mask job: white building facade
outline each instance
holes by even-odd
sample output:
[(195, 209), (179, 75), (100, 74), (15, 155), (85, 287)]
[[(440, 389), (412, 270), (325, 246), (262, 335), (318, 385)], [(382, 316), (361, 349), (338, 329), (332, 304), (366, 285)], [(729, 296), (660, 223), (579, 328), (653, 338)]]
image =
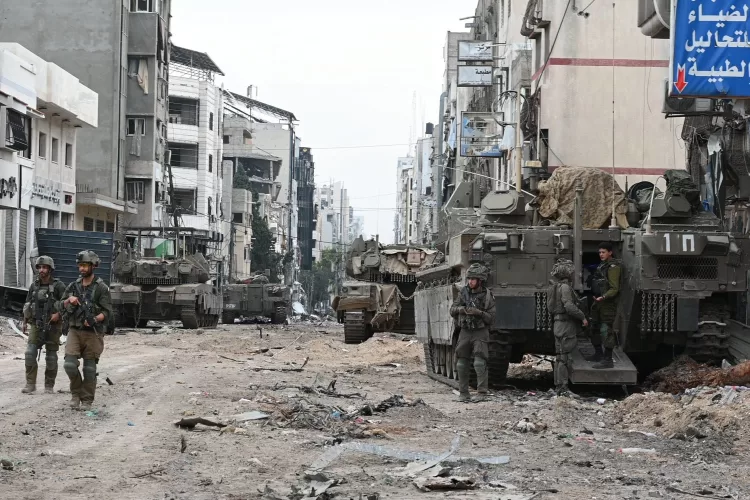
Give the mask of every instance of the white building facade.
[(47, 62), (18, 44), (0, 42), (0, 155), (0, 225), (0, 262), (2, 283), (7, 286), (29, 287), (34, 275), (31, 260), (36, 245), (35, 230), (39, 228), (75, 229), (76, 224), (76, 144), (78, 129), (96, 127), (98, 122), (98, 95), (80, 83), (78, 79), (51, 62)]
[(394, 227), (394, 244), (406, 244), (412, 241), (415, 233), (414, 220), (415, 213), (413, 209), (414, 191), (414, 175), (415, 159), (412, 157), (403, 157), (398, 159), (397, 170), (397, 212), (395, 216)]

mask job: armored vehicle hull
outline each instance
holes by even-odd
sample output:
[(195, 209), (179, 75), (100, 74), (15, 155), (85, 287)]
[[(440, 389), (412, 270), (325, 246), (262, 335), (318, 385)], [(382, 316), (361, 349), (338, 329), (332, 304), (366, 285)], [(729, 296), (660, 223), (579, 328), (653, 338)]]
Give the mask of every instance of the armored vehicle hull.
[(110, 289), (118, 326), (131, 327), (144, 327), (149, 320), (166, 321), (182, 321), (184, 328), (216, 328), (222, 311), (222, 295), (210, 263), (204, 254), (211, 254), (211, 244), (219, 242), (214, 236), (203, 236), (201, 231), (188, 228), (142, 228), (126, 234), (119, 246), (113, 265), (113, 278)]
[(290, 291), (288, 287), (282, 285), (263, 283), (256, 284), (237, 284), (227, 285), (224, 290), (224, 300), (222, 318), (223, 323), (230, 324), (240, 317), (248, 317), (261, 316), (269, 318), (273, 324), (285, 324), (290, 306)]
[(335, 298), (333, 306), (339, 314), (344, 314), (344, 326), (345, 344), (357, 344), (365, 341), (371, 337), (374, 332), (389, 331), (395, 331), (401, 317), (401, 306), (397, 286), (393, 284), (383, 284), (358, 281), (350, 281), (344, 283), (342, 287), (343, 294)]
[[(573, 362), (570, 379), (573, 383), (629, 385), (684, 353), (700, 361), (717, 362), (730, 356), (729, 341), (734, 331), (741, 331), (746, 320), (747, 277), (750, 263), (740, 257), (750, 251), (748, 236), (723, 231), (719, 220), (713, 214), (689, 209), (677, 195), (652, 200), (653, 216), (636, 227), (587, 228), (581, 187), (576, 205), (574, 223), (559, 226), (503, 223), (503, 214), (449, 240), (446, 251), (446, 265), (416, 274), (422, 285), (416, 292), (415, 301), (417, 338), (424, 344), (427, 370), (432, 377), (450, 383), (457, 381), (455, 347), (459, 334), (449, 313), (450, 305), (458, 292), (466, 269), (473, 261), (482, 263), (489, 268), (488, 286), (496, 297), (496, 319), (490, 334), (490, 384), (500, 385), (504, 382), (509, 362), (520, 362), (524, 354), (555, 355), (553, 319), (546, 306), (551, 268), (560, 257), (573, 260), (576, 269), (573, 284), (581, 299), (583, 312), (589, 314), (596, 294), (590, 277), (600, 262), (598, 251), (600, 242), (611, 242), (622, 272), (614, 328), (617, 338), (613, 368), (593, 369), (593, 362), (585, 360), (595, 352), (588, 339), (593, 332), (580, 331), (577, 347), (572, 354)], [(512, 203), (497, 204), (517, 210)], [(502, 193), (503, 197), (518, 196), (513, 193)]]

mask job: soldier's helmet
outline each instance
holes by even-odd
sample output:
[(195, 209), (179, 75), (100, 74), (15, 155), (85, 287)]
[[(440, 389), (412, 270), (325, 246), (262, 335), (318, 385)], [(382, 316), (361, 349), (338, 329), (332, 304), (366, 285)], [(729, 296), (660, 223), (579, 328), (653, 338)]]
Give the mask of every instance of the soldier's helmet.
[(553, 266), (552, 270), (550, 274), (555, 278), (560, 279), (571, 279), (574, 273), (574, 264), (571, 260), (567, 259), (559, 259)]
[(97, 267), (100, 263), (100, 260), (98, 256), (95, 252), (89, 250), (85, 250), (78, 253), (76, 259), (76, 264), (86, 263), (90, 263), (93, 267)]
[(56, 270), (55, 269), (55, 266), (54, 261), (51, 257), (44, 255), (38, 257), (35, 263), (35, 268), (39, 270), (40, 266), (45, 265), (49, 266), (52, 271)]
[(487, 281), (488, 276), (488, 272), (486, 268), (480, 264), (475, 264), (471, 265), (467, 271), (466, 276), (467, 279), (473, 279), (471, 278), (479, 279), (483, 281)]

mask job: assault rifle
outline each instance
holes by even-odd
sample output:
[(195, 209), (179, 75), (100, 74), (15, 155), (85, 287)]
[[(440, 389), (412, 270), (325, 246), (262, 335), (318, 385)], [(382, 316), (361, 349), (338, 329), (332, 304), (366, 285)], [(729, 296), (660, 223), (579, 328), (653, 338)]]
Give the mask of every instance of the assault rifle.
[(92, 298), (92, 292), (90, 288), (84, 293), (80, 283), (76, 283), (75, 290), (76, 288), (76, 295), (79, 300), (79, 304), (77, 313), (96, 333), (100, 333), (97, 327), (98, 324), (95, 319), (97, 315), (94, 310), (94, 304)]
[(50, 315), (51, 317), (50, 311), (53, 298), (54, 299), (53, 295), (49, 295), (45, 303), (41, 318), (37, 315), (35, 319), (35, 325), (37, 329), (36, 348), (37, 346), (37, 359), (40, 359), (43, 346), (46, 344), (51, 326)]

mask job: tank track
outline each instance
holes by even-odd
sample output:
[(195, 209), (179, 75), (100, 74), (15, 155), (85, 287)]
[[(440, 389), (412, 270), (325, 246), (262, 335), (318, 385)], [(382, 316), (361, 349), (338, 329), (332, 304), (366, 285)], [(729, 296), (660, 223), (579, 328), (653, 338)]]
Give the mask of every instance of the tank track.
[[(427, 373), (430, 378), (458, 389), (458, 374), (456, 368), (455, 346), (443, 345), (431, 343), (424, 344), (425, 361)], [(510, 362), (510, 346), (500, 334), (490, 333), (488, 368), (488, 379), (490, 387), (499, 387), (505, 384), (507, 377), (507, 373)], [(476, 388), (476, 373), (473, 368), (473, 359), (472, 357), (470, 375), (470, 385)]]
[(369, 339), (372, 335), (372, 329), (366, 323), (364, 312), (358, 311), (348, 311), (345, 313), (344, 326), (344, 340), (346, 344), (359, 344)]
[(415, 319), (414, 300), (401, 302), (401, 311), (398, 324), (392, 329), (393, 332), (408, 335), (415, 335)]
[(220, 315), (201, 314), (196, 311), (196, 306), (183, 306), (181, 313), (181, 319), (184, 328), (192, 329), (201, 328), (217, 328)]
[(698, 331), (688, 335), (685, 352), (692, 358), (700, 362), (708, 362), (719, 363), (730, 356), (729, 349), (729, 344), (730, 334), (725, 331), (726, 323), (715, 317), (706, 317), (701, 320)]

